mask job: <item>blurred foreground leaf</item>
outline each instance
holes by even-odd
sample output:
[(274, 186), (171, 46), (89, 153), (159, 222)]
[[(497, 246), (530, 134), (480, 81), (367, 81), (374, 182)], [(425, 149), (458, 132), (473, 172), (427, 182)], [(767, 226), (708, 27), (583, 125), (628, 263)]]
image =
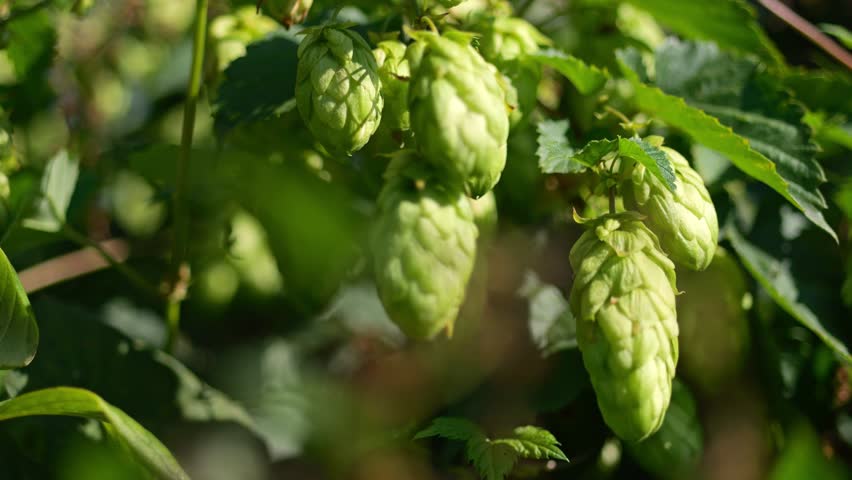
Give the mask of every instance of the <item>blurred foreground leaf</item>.
[(0, 403), (0, 421), (29, 416), (70, 416), (93, 419), (102, 422), (108, 426), (108, 431), (143, 465), (159, 478), (184, 480), (189, 478), (166, 447), (147, 430), (118, 408), (114, 407), (92, 392), (78, 388), (58, 387), (24, 394), (13, 399)]

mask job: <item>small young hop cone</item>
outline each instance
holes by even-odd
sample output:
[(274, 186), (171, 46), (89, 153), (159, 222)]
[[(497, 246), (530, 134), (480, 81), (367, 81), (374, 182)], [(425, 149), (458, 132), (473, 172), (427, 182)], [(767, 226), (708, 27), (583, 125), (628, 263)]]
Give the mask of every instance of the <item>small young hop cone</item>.
[(381, 92), (381, 83), (376, 62), (372, 52), (365, 40), (358, 34), (350, 30), (331, 27), (316, 29), (308, 34), (299, 46), (296, 91), (296, 99), (300, 114), (314, 136), (329, 152), (350, 155), (364, 146), (377, 129), (381, 120), (384, 102)]

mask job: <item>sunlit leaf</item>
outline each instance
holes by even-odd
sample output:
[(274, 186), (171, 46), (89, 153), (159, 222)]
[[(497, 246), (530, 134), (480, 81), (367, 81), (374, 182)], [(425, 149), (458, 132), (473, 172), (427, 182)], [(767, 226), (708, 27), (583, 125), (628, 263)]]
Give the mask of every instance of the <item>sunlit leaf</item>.
[(165, 446), (147, 430), (119, 409), (111, 405), (95, 394), (87, 390), (67, 387), (58, 387), (23, 394), (13, 399), (0, 403), (0, 421), (31, 416), (72, 416), (97, 420), (110, 425), (114, 434), (129, 450), (137, 460), (159, 478), (183, 480), (190, 479)]

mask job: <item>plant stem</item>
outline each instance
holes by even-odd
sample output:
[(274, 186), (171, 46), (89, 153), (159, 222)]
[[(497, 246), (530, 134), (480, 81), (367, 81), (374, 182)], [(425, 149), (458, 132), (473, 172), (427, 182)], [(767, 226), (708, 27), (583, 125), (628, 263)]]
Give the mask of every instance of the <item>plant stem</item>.
[(160, 291), (143, 277), (136, 271), (121, 261), (115, 258), (102, 244), (91, 239), (87, 236), (65, 223), (62, 228), (63, 234), (70, 240), (76, 243), (82, 247), (87, 247), (93, 249), (113, 268), (118, 272), (123, 275), (135, 286), (141, 291), (154, 298), (158, 299), (162, 297)]
[(615, 214), (616, 212), (616, 188), (617, 187), (613, 186), (609, 188), (609, 213), (611, 214)]
[(815, 26), (784, 4), (777, 0), (758, 0), (765, 8), (796, 30), (849, 69), (852, 70), (852, 55)]
[(180, 305), (185, 296), (187, 277), (181, 273), (184, 268), (187, 255), (188, 235), (188, 217), (186, 201), (197, 103), (202, 85), (205, 48), (207, 33), (208, 0), (197, 0), (196, 7), (191, 70), (184, 112), (180, 157), (178, 161), (175, 190), (173, 201), (173, 246), (170, 285), (171, 291), (168, 298), (167, 315), (169, 326), (169, 348), (173, 347), (179, 329), (180, 317)]

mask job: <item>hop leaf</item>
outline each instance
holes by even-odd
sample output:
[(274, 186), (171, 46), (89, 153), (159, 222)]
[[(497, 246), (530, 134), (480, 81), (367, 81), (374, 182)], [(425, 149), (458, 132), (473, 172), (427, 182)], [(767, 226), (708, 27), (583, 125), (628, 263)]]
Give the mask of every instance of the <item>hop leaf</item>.
[(432, 437), (441, 437), (466, 443), (466, 457), (475, 467), (484, 480), (502, 480), (508, 476), (520, 458), (535, 459), (552, 459), (569, 461), (560, 448), (557, 440), (549, 431), (533, 426), (523, 426), (515, 428), (511, 437), (490, 440), (481, 428), (467, 419), (450, 417), (438, 417), (428, 427), (416, 434), (415, 439), (422, 439)]
[(589, 228), (574, 245), (570, 253), (570, 262), (575, 274), (569, 302), (577, 323), (578, 344), (597, 396), (598, 404), (606, 422), (618, 436), (628, 441), (639, 441), (658, 430), (663, 421), (670, 400), (671, 386), (678, 357), (678, 329), (675, 307), (676, 286), (674, 265), (661, 251), (656, 237), (635, 214), (629, 212), (603, 216), (589, 224)]
[(467, 284), (475, 263), (477, 230), (469, 200), (460, 191), (442, 186), (419, 159), (396, 158), (389, 167), (389, 178), (379, 198), (379, 216), (373, 238), (374, 269), (378, 291), (389, 317), (412, 339), (430, 339), (446, 328), (450, 334), (464, 298)]
[(427, 160), (447, 173), (449, 182), (464, 183), (469, 194), (474, 197), (481, 196), (493, 188), (499, 180), (506, 161), (509, 124), (505, 95), (495, 68), (489, 64), (469, 44), (468, 37), (457, 32), (443, 36), (425, 32), (417, 32), (415, 46), (409, 48), (408, 58), (413, 70), (409, 96), (412, 128), (420, 151)]
[(350, 155), (364, 146), (379, 126), (384, 105), (377, 65), (369, 46), (357, 33), (345, 29), (330, 27), (319, 29), (309, 33), (299, 46), (296, 92), (297, 104), (302, 117), (315, 137), (329, 150)]
[(624, 182), (623, 191), (625, 205), (629, 208), (637, 210), (647, 216), (647, 223), (657, 236), (663, 249), (675, 262), (693, 270), (703, 270), (709, 266), (717, 246), (718, 234), (718, 223), (716, 211), (709, 194), (699, 174), (690, 167), (686, 159), (675, 150), (665, 147), (660, 148), (666, 153), (675, 171), (676, 181), (675, 190), (671, 191), (642, 165), (636, 165), (629, 179)]

